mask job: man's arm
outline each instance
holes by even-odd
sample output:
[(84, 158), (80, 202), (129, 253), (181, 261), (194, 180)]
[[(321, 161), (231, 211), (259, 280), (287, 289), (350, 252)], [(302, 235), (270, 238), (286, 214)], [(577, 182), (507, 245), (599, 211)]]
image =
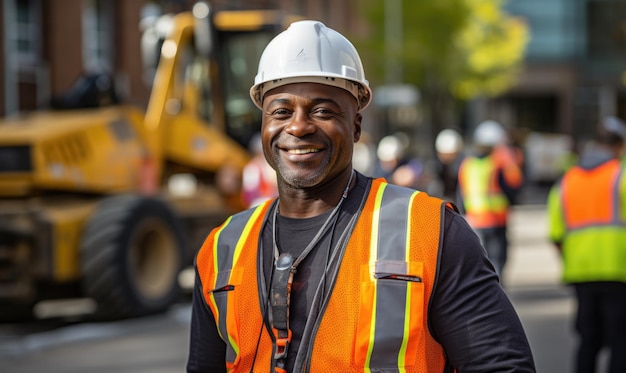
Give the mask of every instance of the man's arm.
[(505, 292), (499, 283), (498, 278), (481, 245), (479, 239), (462, 217), (451, 211), (445, 213), (445, 226), (440, 264), (429, 311), (429, 324), (433, 335), (442, 345), (451, 364), (459, 373), (476, 372), (535, 372), (534, 362), (528, 341), (518, 316)]
[(505, 170), (499, 169), (497, 172), (497, 177), (498, 183), (501, 189), (505, 195), (510, 204), (516, 204), (518, 195), (520, 191), (520, 186), (516, 187), (511, 185), (506, 179), (505, 174)]
[(560, 186), (561, 180), (558, 180), (551, 188), (549, 192), (547, 202), (548, 236), (550, 240), (554, 245), (561, 256), (562, 254), (562, 245), (567, 231), (563, 214), (563, 210), (561, 207), (561, 190)]
[(189, 355), (187, 363), (187, 373), (198, 373), (202, 372), (213, 373), (226, 372), (225, 360), (226, 346), (218, 333), (214, 317), (203, 297), (201, 282), (198, 276), (196, 276), (192, 302), (192, 309), (190, 339)]

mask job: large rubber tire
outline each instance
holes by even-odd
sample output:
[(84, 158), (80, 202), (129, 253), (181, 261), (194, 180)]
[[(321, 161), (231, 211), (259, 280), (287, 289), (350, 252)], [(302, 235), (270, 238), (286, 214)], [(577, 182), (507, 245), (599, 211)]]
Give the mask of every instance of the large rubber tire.
[(0, 306), (0, 323), (7, 323), (28, 322), (32, 321), (36, 319), (34, 312), (34, 304), (8, 304), (2, 303)]
[(162, 200), (134, 195), (125, 195), (108, 198), (101, 202), (97, 211), (89, 221), (82, 236), (81, 249), (81, 261), (83, 273), (82, 287), (85, 295), (94, 299), (98, 305), (96, 316), (102, 319), (119, 319), (140, 316), (164, 311), (178, 299), (181, 291), (178, 281), (178, 275), (182, 269), (185, 241), (179, 221), (172, 210)]

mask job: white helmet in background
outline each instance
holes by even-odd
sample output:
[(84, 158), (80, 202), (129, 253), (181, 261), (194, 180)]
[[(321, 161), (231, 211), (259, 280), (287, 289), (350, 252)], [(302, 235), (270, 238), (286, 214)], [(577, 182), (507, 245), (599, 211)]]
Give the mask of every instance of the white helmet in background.
[(507, 136), (505, 131), (501, 124), (495, 121), (491, 120), (487, 120), (480, 123), (475, 130), (473, 139), (475, 144), (481, 146), (493, 146), (504, 143), (506, 140)]
[(435, 143), (435, 147), (438, 152), (444, 154), (450, 154), (457, 153), (461, 151), (463, 147), (463, 140), (460, 134), (456, 131), (452, 129), (444, 129), (437, 135)]
[(257, 107), (262, 108), (263, 96), (267, 91), (287, 84), (309, 82), (329, 85), (345, 89), (357, 99), (359, 111), (365, 109), (371, 101), (372, 93), (368, 82), (365, 78), (362, 63), (357, 51), (350, 41), (334, 30), (327, 27), (319, 21), (306, 20), (292, 23), (289, 28), (278, 35), (267, 45), (260, 59), (258, 70), (254, 84), (250, 90), (250, 96)]
[(614, 116), (606, 116), (602, 121), (602, 128), (603, 130), (614, 134), (618, 136), (624, 140), (626, 140), (626, 124), (620, 119)]
[(381, 161), (388, 162), (396, 160), (403, 158), (405, 154), (406, 146), (403, 142), (398, 136), (393, 135), (389, 135), (382, 138), (378, 144), (377, 149), (377, 156)]

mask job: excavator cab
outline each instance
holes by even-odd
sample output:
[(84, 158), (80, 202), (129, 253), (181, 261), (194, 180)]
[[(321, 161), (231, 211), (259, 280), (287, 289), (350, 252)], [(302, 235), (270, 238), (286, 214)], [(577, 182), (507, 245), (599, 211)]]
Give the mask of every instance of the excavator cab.
[[(188, 115), (197, 116), (209, 125), (217, 128), (245, 147), (254, 134), (259, 130), (261, 115), (249, 98), (249, 90), (254, 80), (259, 57), (267, 43), (290, 22), (296, 18), (275, 10), (221, 11), (213, 14), (208, 4), (202, 2), (196, 4), (193, 11), (194, 16), (194, 33), (182, 36), (180, 41), (174, 42), (170, 39), (177, 21), (181, 25), (180, 15), (164, 15), (145, 26), (142, 42), (142, 58), (146, 72), (145, 79), (155, 90), (162, 86), (158, 72), (159, 66), (169, 54), (174, 54), (178, 58), (176, 71), (171, 73), (173, 86), (164, 106), (169, 115)], [(185, 40), (187, 36), (192, 40)], [(159, 54), (163, 57), (155, 58)]]

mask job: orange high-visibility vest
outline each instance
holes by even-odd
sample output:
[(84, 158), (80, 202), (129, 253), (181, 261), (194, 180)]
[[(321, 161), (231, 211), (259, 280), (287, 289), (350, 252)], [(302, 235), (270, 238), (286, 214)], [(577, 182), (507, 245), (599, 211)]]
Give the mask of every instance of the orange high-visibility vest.
[(577, 166), (572, 168), (569, 172), (565, 174), (561, 182), (562, 198), (562, 204), (564, 211), (564, 217), (566, 226), (569, 231), (595, 225), (605, 225), (620, 221), (619, 213), (620, 209), (619, 190), (619, 180), (622, 170), (619, 160), (615, 159), (591, 170), (586, 170)]
[[(504, 227), (507, 223), (510, 204), (506, 196), (498, 184), (498, 172), (501, 166), (494, 156), (488, 156), (483, 158), (473, 157), (467, 157), (462, 163), (459, 170), (459, 184), (464, 206), (466, 219), (471, 226), (479, 229), (483, 228)], [(513, 168), (512, 164), (509, 168)]]
[[(435, 277), (440, 247), (441, 216), (446, 205), (443, 201), (411, 189), (389, 184), (377, 178), (372, 184), (366, 203), (345, 250), (327, 307), (321, 311), (321, 321), (312, 338), (308, 372), (367, 372), (382, 369), (400, 370), (406, 372), (443, 372), (447, 366), (442, 346), (435, 341), (428, 328), (428, 307)], [(254, 371), (269, 372), (274, 347), (271, 336), (263, 325), (262, 312), (258, 291), (257, 257), (260, 232), (272, 202), (268, 201), (254, 209), (236, 214), (210, 233), (196, 258), (196, 266), (202, 285), (204, 297), (214, 316), (221, 336), (227, 346), (226, 365), (230, 372), (249, 372), (254, 362)]]
[(596, 281), (617, 281), (626, 282), (626, 219), (622, 205), (624, 196), (623, 174), (624, 170), (618, 159), (613, 159), (589, 171), (577, 166), (569, 170), (563, 177), (560, 183), (560, 197), (558, 201), (553, 198), (548, 201), (549, 212), (552, 233), (556, 228), (562, 226), (560, 236), (551, 233), (554, 239), (562, 242), (563, 260), (563, 281), (569, 283)]

